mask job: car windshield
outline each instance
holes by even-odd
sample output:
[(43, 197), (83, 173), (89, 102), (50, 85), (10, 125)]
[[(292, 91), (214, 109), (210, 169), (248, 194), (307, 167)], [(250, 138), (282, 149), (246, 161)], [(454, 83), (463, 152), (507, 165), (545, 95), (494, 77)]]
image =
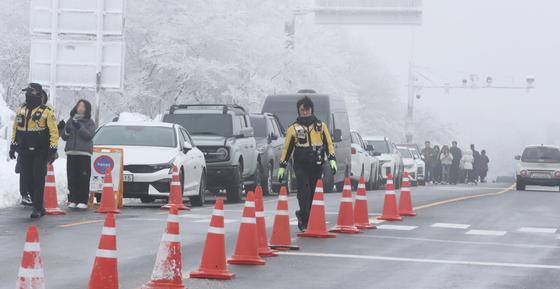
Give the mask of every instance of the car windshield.
[(390, 153), (389, 147), (386, 141), (380, 140), (368, 140), (366, 141), (368, 145), (373, 145), (374, 147), (374, 151), (380, 153)]
[(231, 137), (233, 134), (231, 115), (227, 114), (207, 113), (190, 113), (188, 114), (168, 114), (164, 116), (163, 121), (166, 122), (179, 124), (188, 130), (191, 135), (214, 135), (218, 136)]
[(174, 129), (170, 127), (144, 126), (104, 126), (99, 129), (95, 135), (93, 141), (95, 145), (112, 145), (135, 146), (168, 147), (176, 147), (177, 143)]
[(405, 148), (400, 148), (398, 149), (401, 154), (402, 157), (405, 158), (413, 158), (411, 153), (409, 149)]
[(251, 124), (254, 130), (254, 136), (257, 138), (265, 138), (266, 136), (266, 118), (262, 117), (251, 117)]
[(411, 154), (413, 155), (414, 159), (419, 159), (420, 157), (420, 155), (419, 155), (417, 150), (413, 149), (414, 150), (410, 150)]
[(521, 160), (524, 162), (531, 162), (552, 163), (560, 163), (560, 150), (556, 148), (552, 147), (547, 147), (541, 146), (543, 147), (530, 147), (525, 149), (522, 156)]

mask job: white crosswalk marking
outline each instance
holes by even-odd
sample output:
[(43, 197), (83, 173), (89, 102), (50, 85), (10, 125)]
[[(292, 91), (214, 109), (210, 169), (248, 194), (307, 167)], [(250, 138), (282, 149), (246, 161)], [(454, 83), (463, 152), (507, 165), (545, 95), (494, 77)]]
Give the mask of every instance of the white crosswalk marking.
[(445, 228), (462, 229), (466, 229), (470, 227), (470, 225), (466, 224), (445, 223), (444, 223), (435, 223), (430, 226), (432, 227), (441, 228)]
[(503, 236), (508, 232), (504, 231), (488, 230), (470, 230), (465, 233), (465, 234), (470, 235), (475, 235), (492, 236)]
[(370, 223), (376, 224), (380, 224), (386, 221), (382, 220), (379, 220), (376, 218), (371, 218), (369, 219)]
[(554, 228), (550, 228), (532, 227), (523, 227), (519, 229), (518, 228), (517, 232), (532, 233), (540, 233), (555, 234), (557, 231), (558, 230)]
[[(211, 219), (209, 217), (208, 219), (204, 219), (192, 221), (195, 223), (210, 223)], [(225, 224), (232, 223), (240, 222), (240, 220), (230, 219), (224, 219), (224, 222)]]
[(414, 226), (398, 225), (380, 225), (376, 227), (379, 229), (392, 230), (409, 231), (418, 228), (418, 226)]

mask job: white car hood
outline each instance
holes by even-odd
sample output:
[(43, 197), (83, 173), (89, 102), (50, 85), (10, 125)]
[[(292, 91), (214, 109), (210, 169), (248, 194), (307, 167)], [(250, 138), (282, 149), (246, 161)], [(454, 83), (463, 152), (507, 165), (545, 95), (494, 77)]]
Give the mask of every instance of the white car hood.
[(413, 160), (415, 159), (407, 158), (403, 158), (402, 161), (403, 159), (403, 164), (406, 166), (410, 165), (414, 165), (417, 163)]
[(119, 148), (123, 149), (124, 165), (141, 164), (157, 164), (168, 163), (172, 159), (179, 153), (178, 148), (162, 147), (133, 146), (104, 146), (102, 147)]
[(385, 154), (385, 153), (378, 156), (378, 157), (380, 161), (394, 161), (394, 156), (391, 154)]

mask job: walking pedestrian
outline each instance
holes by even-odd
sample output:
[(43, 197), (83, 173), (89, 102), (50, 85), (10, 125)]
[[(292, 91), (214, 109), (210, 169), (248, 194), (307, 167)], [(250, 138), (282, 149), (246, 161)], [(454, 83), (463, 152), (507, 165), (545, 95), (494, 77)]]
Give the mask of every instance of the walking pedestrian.
[(486, 179), (488, 170), (489, 159), (487, 155), (485, 150), (484, 149), (481, 151), (480, 164), (481, 162), (480, 176), (480, 180), (482, 183), (486, 183)]
[(450, 152), (453, 158), (450, 170), (450, 182), (451, 184), (455, 184), (459, 181), (460, 169), (460, 162), (462, 158), (462, 153), (461, 149), (456, 145), (458, 145), (457, 141), (453, 141), (452, 143), (452, 147), (450, 148)]
[(473, 167), (474, 181), (477, 182), (480, 175), (481, 165), (481, 156), (479, 152), (475, 149), (475, 145), (473, 144), (470, 145), (474, 161)]
[(446, 144), (442, 148), (440, 156), (440, 160), (442, 168), (442, 182), (446, 183), (450, 183), (450, 172), (451, 166), (453, 162), (453, 157), (450, 152), (449, 148)]
[(432, 164), (433, 156), (433, 148), (432, 150), (430, 141), (425, 141), (425, 147), (422, 149), (421, 154), (423, 160), (424, 160), (426, 168), (426, 174), (425, 179), (426, 177), (426, 182), (428, 183), (432, 181), (432, 174), (433, 168)]
[(16, 153), (20, 156), (21, 170), (28, 191), (32, 200), (33, 210), (30, 216), (32, 218), (38, 218), (46, 214), (43, 204), (43, 196), (48, 163), (53, 163), (57, 156), (57, 149), (59, 137), (56, 120), (53, 109), (43, 104), (44, 92), (41, 85), (37, 83), (30, 83), (27, 88), (23, 89), (25, 92), (25, 103), (18, 108), (14, 119), (9, 155), (11, 159), (16, 159)]
[(433, 165), (432, 176), (433, 180), (436, 184), (441, 182), (441, 178), (442, 168), (440, 157), (440, 149), (438, 145), (433, 146), (432, 161), (432, 167)]
[(293, 152), (293, 167), (297, 180), (297, 196), (300, 209), (295, 213), (298, 220), (298, 228), (303, 232), (307, 227), (308, 222), (317, 180), (321, 178), (323, 170), (323, 165), (326, 156), (333, 173), (336, 173), (337, 167), (334, 146), (327, 125), (314, 115), (314, 107), (313, 103), (309, 97), (305, 96), (297, 102), (298, 117), (295, 123), (289, 126), (286, 131), (286, 136), (280, 160), (280, 168), (278, 172), (279, 181), (282, 182), (289, 159)]
[(95, 123), (91, 118), (91, 103), (83, 99), (78, 101), (70, 113), (70, 118), (65, 124), (63, 132), (61, 133), (62, 139), (66, 141), (65, 151), (67, 156), (67, 175), (69, 195), (68, 196), (68, 208), (88, 209), (88, 204), (89, 188), (91, 173), (91, 158), (93, 150), (93, 143), (92, 139), (95, 133), (96, 127)]
[(464, 153), (461, 161), (462, 165), (462, 169), (464, 170), (465, 174), (466, 183), (469, 184), (473, 184), (475, 183), (474, 162), (473, 152), (467, 149)]

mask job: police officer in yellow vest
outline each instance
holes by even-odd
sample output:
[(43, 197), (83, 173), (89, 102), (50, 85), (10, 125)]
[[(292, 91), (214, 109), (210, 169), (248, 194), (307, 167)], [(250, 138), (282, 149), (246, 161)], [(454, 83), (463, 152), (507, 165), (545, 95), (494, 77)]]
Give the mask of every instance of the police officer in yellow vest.
[(293, 154), (293, 168), (296, 176), (298, 191), (297, 196), (300, 210), (295, 212), (298, 219), (298, 226), (301, 231), (305, 230), (307, 226), (317, 180), (321, 178), (323, 170), (322, 167), (326, 157), (333, 172), (336, 173), (337, 166), (336, 163), (334, 146), (327, 125), (315, 117), (313, 109), (313, 103), (308, 96), (301, 98), (297, 103), (298, 117), (295, 123), (287, 127), (286, 136), (280, 161), (280, 168), (278, 172), (278, 177), (281, 182), (284, 177), (289, 158)]
[(37, 218), (42, 216), (46, 213), (43, 204), (43, 194), (48, 163), (52, 163), (57, 157), (57, 148), (59, 135), (56, 121), (54, 111), (42, 102), (44, 92), (41, 85), (36, 83), (30, 83), (28, 87), (24, 89), (26, 98), (25, 103), (17, 109), (13, 125), (11, 144), (9, 154), (11, 159), (16, 159), (16, 152), (19, 154), (22, 168), (22, 172), (27, 183), (28, 190), (32, 198), (33, 210), (30, 218)]

